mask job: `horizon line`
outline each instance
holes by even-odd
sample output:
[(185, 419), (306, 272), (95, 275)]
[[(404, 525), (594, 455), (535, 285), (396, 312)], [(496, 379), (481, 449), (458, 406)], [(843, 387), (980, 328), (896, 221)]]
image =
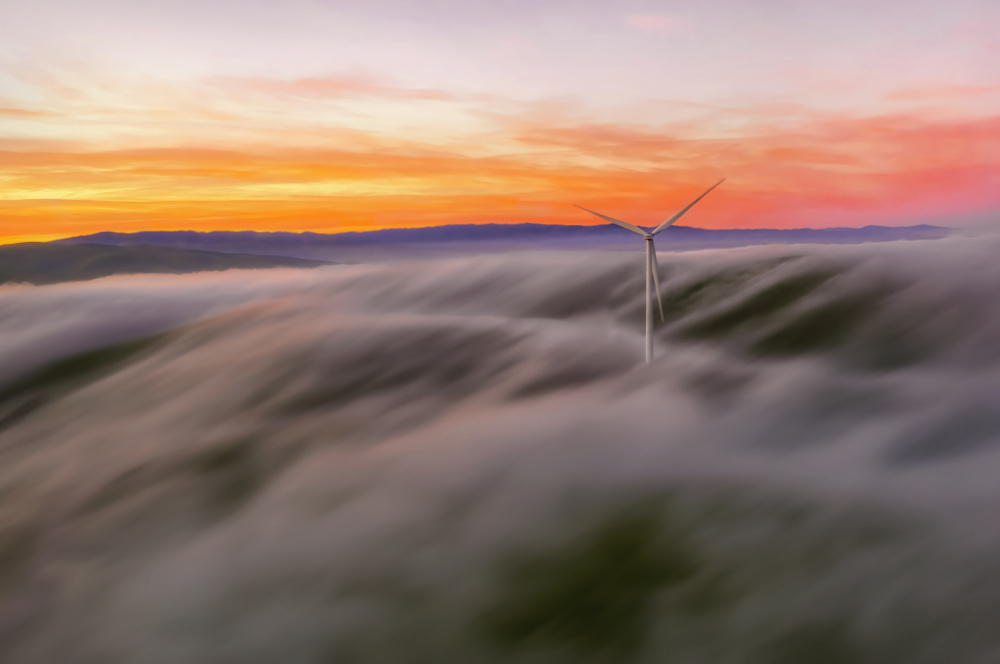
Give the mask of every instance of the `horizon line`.
[[(522, 226), (526, 225), (541, 226), (600, 227), (614, 227), (614, 224), (577, 224), (530, 222), (486, 222), (480, 223), (470, 222), (465, 223), (388, 227), (359, 230), (325, 231), (258, 230), (252, 229), (230, 230), (221, 229), (207, 230), (183, 229), (147, 229), (135, 231), (121, 231), (107, 230), (75, 235), (47, 234), (0, 237), (0, 245), (28, 243), (45, 243), (68, 239), (87, 237), (101, 234), (134, 235), (141, 233), (246, 233), (300, 235), (336, 235), (370, 233), (386, 231), (472, 226)], [(886, 228), (911, 228), (917, 226), (924, 226), (956, 230), (962, 227), (920, 223), (915, 224), (901, 225), (866, 224), (862, 226), (843, 226), (772, 228), (737, 227), (719, 228), (707, 228), (695, 226), (679, 225), (674, 227), (714, 232), (721, 231), (816, 231), (850, 229), (858, 230), (871, 227)]]

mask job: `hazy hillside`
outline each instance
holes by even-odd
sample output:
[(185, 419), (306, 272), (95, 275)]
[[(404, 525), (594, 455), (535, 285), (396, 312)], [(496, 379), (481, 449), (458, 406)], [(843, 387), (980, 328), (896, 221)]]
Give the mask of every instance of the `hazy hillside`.
[(41, 284), (90, 279), (116, 274), (139, 273), (185, 273), (243, 268), (316, 267), (325, 263), (290, 257), (216, 252), (143, 244), (120, 246), (91, 244), (23, 243), (0, 246), (0, 283), (19, 282)]
[[(614, 225), (578, 226), (534, 224), (485, 224), (481, 225), (458, 225), (331, 234), (274, 232), (230, 231), (200, 232), (190, 231), (122, 233), (101, 233), (56, 241), (63, 244), (92, 243), (111, 245), (151, 244), (223, 252), (278, 255), (324, 260), (355, 261), (444, 256), (459, 253), (483, 253), (528, 249), (567, 249), (634, 248), (638, 246), (633, 235)], [(942, 238), (951, 233), (951, 229), (926, 225), (904, 227), (867, 226), (862, 228), (712, 230), (680, 226), (670, 228), (658, 237), (658, 248), (667, 251), (772, 244), (847, 244), (883, 241)]]

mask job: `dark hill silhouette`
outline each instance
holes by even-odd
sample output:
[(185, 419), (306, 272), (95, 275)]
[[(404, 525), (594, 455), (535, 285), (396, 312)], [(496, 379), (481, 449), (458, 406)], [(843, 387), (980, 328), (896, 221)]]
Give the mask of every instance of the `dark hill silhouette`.
[(327, 263), (284, 256), (273, 256), (206, 251), (145, 244), (115, 246), (95, 243), (23, 243), (0, 246), (0, 283), (25, 283), (42, 284), (98, 278), (115, 274), (136, 273), (183, 273), (224, 270), (237, 268), (316, 267)]

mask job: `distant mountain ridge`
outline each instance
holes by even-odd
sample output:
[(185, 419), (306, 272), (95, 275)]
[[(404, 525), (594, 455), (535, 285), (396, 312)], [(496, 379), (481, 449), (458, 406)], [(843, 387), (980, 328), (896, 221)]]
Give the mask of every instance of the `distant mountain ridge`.
[[(454, 225), (326, 234), (308, 232), (202, 231), (149, 231), (133, 233), (106, 232), (60, 240), (56, 244), (88, 244), (121, 245), (145, 244), (228, 253), (262, 254), (326, 260), (362, 260), (406, 256), (429, 256), (461, 251), (475, 252), (526, 249), (572, 249), (610, 247), (635, 244), (635, 236), (614, 225), (555, 225), (526, 223), (512, 224)], [(902, 227), (868, 226), (857, 228), (789, 229), (734, 229), (716, 230), (682, 226), (672, 227), (658, 237), (660, 250), (685, 250), (767, 244), (850, 243), (943, 238), (953, 231), (948, 228), (926, 225)]]

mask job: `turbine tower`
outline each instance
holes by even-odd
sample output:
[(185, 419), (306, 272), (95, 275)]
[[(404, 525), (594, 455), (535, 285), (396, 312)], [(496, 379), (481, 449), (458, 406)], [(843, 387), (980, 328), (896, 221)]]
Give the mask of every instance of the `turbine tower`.
[(715, 188), (724, 182), (724, 178), (715, 184), (681, 210), (654, 229), (646, 230), (632, 224), (593, 211), (576, 205), (580, 209), (643, 236), (646, 249), (646, 312), (645, 335), (645, 357), (647, 365), (653, 358), (653, 332), (652, 295), (655, 290), (661, 316), (661, 321), (665, 319), (659, 287), (658, 276), (658, 267), (654, 242), (654, 236), (670, 227), (691, 208)]

